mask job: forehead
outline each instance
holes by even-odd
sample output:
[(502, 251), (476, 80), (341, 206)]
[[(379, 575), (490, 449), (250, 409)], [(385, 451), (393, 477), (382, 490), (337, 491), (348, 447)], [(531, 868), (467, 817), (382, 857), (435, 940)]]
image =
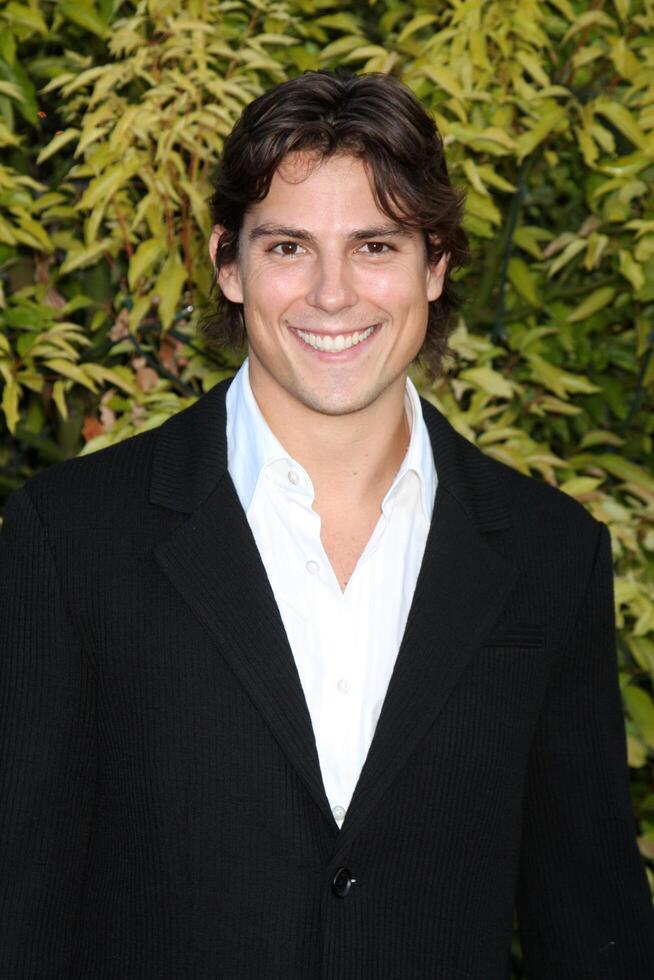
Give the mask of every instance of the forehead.
[(266, 197), (247, 210), (250, 223), (263, 215), (284, 219), (301, 216), (317, 218), (331, 215), (334, 221), (342, 215), (373, 214), (377, 217), (384, 217), (375, 200), (369, 165), (364, 161), (351, 155), (341, 153), (324, 159), (317, 154), (304, 151), (286, 154), (274, 174)]

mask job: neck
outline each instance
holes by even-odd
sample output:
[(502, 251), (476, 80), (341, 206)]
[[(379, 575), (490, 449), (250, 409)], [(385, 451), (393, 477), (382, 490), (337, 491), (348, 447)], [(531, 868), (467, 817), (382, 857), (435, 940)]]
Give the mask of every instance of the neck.
[(300, 463), (309, 475), (315, 490), (314, 508), (318, 511), (344, 507), (366, 509), (378, 507), (396, 475), (408, 448), (411, 430), (404, 404), (406, 373), (402, 375), (369, 405), (360, 410), (340, 415), (328, 415), (309, 408), (276, 385), (273, 393), (258, 371), (250, 370), (250, 383), (254, 397), (270, 429), (289, 454)]

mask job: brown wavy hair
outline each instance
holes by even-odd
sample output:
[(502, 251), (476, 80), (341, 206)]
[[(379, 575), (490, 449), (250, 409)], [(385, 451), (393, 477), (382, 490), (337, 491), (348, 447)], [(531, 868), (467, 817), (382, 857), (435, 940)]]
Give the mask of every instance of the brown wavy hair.
[(288, 153), (306, 150), (316, 154), (318, 161), (343, 152), (365, 161), (372, 173), (372, 190), (378, 208), (392, 220), (423, 233), (428, 260), (435, 264), (445, 252), (448, 258), (442, 293), (437, 300), (430, 302), (426, 336), (417, 358), (432, 380), (442, 375), (444, 357), (454, 355), (448, 343), (459, 301), (451, 280), (452, 271), (468, 262), (468, 240), (461, 226), (463, 196), (449, 181), (442, 139), (432, 118), (411, 91), (395, 77), (381, 73), (356, 74), (344, 68), (308, 72), (276, 85), (250, 103), (225, 141), (216, 172), (210, 206), (213, 225), (224, 226), (214, 257), (216, 272), (212, 294), (217, 302), (201, 319), (201, 333), (212, 344), (239, 349), (247, 342), (242, 304), (229, 301), (216, 286), (218, 269), (238, 259), (238, 240), (246, 209), (266, 197), (275, 171)]

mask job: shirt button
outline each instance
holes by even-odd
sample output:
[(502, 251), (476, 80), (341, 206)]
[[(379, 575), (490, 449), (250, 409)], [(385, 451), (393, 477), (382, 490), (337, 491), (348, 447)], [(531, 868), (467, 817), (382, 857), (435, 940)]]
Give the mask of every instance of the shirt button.
[(342, 806), (338, 805), (332, 808), (332, 812), (334, 817), (337, 821), (341, 821), (344, 819), (346, 811)]
[(340, 693), (346, 693), (350, 690), (350, 686), (349, 681), (345, 678), (341, 678), (337, 684), (337, 688)]
[(300, 477), (298, 473), (291, 469), (288, 473), (288, 479), (291, 484), (296, 485), (300, 482)]
[(314, 574), (318, 573), (319, 569), (319, 565), (315, 560), (311, 560), (306, 563), (306, 569), (309, 573)]

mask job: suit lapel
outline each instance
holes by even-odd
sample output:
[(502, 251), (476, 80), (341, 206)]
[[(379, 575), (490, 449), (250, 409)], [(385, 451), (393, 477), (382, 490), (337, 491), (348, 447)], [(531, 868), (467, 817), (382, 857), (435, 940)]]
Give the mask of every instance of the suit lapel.
[[(197, 617), (204, 623), (334, 831), (336, 827), (324, 791), (310, 716), (284, 626), (256, 544), (227, 469), (225, 395), (231, 379), (217, 385), (190, 408), (171, 418), (159, 429), (153, 462), (151, 502), (191, 515), (156, 550), (157, 561)], [(425, 400), (421, 402), (434, 453), (438, 480), (434, 514), (404, 634), (375, 734), (337, 843), (340, 852), (360, 829), (443, 707), (474, 652), (499, 615), (517, 580), (517, 570), (489, 545), (484, 533), (508, 528), (509, 520), (490, 460), (455, 431), (445, 417)]]

